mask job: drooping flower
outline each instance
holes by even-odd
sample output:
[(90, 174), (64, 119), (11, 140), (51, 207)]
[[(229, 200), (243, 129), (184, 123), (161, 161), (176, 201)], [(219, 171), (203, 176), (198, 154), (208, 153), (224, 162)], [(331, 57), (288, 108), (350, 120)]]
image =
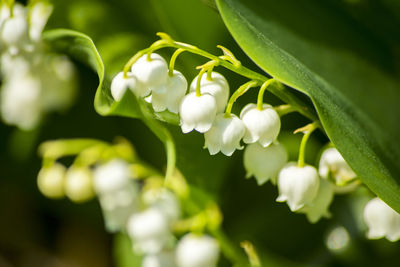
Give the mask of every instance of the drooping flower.
[(285, 147), (281, 144), (276, 142), (267, 147), (262, 147), (259, 143), (255, 143), (247, 145), (244, 151), (244, 166), (246, 170), (248, 178), (254, 175), (259, 185), (262, 185), (270, 179), (273, 184), (277, 184), (276, 183), (277, 178), (280, 171), (285, 165), (288, 158), (287, 153)]
[(216, 267), (218, 262), (219, 254), (219, 246), (217, 241), (213, 238), (207, 235), (197, 235), (189, 233), (182, 237), (179, 242), (176, 249), (176, 261), (178, 267)]
[(58, 163), (55, 163), (48, 167), (43, 167), (39, 172), (37, 182), (40, 192), (44, 195), (49, 198), (61, 198), (65, 196), (64, 189), (65, 177), (66, 173), (66, 169), (63, 165)]
[(350, 180), (351, 180), (357, 176), (350, 167), (336, 148), (327, 148), (322, 154), (320, 159), (319, 168), (319, 172), (320, 176), (327, 179), (332, 177), (337, 185), (344, 185)]
[(263, 147), (270, 145), (277, 137), (280, 131), (281, 122), (279, 116), (272, 106), (267, 104), (263, 104), (263, 109), (261, 110), (257, 109), (257, 104), (247, 104), (242, 110), (240, 116), (246, 127), (246, 132), (243, 139), (244, 143), (253, 143), (258, 141)]
[(1, 39), (5, 45), (14, 47), (18, 47), (25, 43), (28, 39), (28, 23), (27, 18), (25, 14), (17, 14), (19, 15), (14, 14), (14, 16), (6, 19), (3, 24), (1, 30)]
[(113, 79), (111, 85), (111, 93), (114, 99), (114, 100), (119, 101), (121, 100), (127, 89), (129, 89), (135, 94), (140, 97), (147, 96), (150, 92), (150, 90), (142, 85), (133, 74), (128, 72), (126, 77), (124, 77), (124, 73), (123, 72), (119, 72)]
[(385, 237), (390, 241), (394, 242), (400, 240), (400, 214), (395, 211), (384, 202), (377, 197), (368, 202), (364, 209), (364, 219), (369, 229), (367, 236), (370, 239), (377, 239)]
[(166, 91), (166, 84), (168, 76), (168, 65), (164, 58), (158, 54), (152, 53), (149, 58), (147, 54), (141, 57), (132, 65), (131, 70), (132, 73), (146, 89), (148, 89), (153, 92), (161, 93)]
[(297, 163), (293, 162), (289, 162), (280, 172), (278, 178), (278, 182), (279, 196), (277, 199), (278, 202), (284, 202), (286, 201), (291, 211), (297, 211), (306, 205), (312, 203), (316, 196), (318, 191), (320, 180), (317, 171), (314, 167), (309, 165), (302, 167), (297, 166)]
[(67, 172), (66, 176), (65, 185), (65, 195), (73, 201), (78, 203), (87, 201), (93, 197), (94, 195), (92, 176), (92, 172), (88, 168), (84, 167), (70, 167)]
[(169, 229), (169, 225), (168, 220), (164, 214), (158, 209), (152, 208), (148, 209), (138, 213), (134, 213), (129, 219), (127, 225), (127, 231), (133, 242), (133, 249), (139, 253), (149, 254), (153, 254), (161, 252), (166, 245), (171, 241), (172, 235)]
[(154, 91), (152, 93), (151, 99), (148, 101), (152, 103), (153, 108), (156, 112), (160, 112), (167, 109), (171, 112), (177, 114), (179, 110), (179, 105), (187, 90), (187, 80), (181, 72), (174, 70), (173, 72), (173, 76), (168, 76), (166, 83), (166, 88), (165, 92), (161, 92), (161, 93)]
[(163, 251), (163, 252), (155, 254), (150, 254), (144, 255), (141, 267), (176, 267), (174, 251)]
[(137, 210), (138, 187), (135, 182), (131, 180), (131, 176), (128, 163), (122, 160), (116, 159), (96, 167), (94, 174), (94, 184), (95, 190), (98, 196), (105, 219), (106, 227), (110, 232), (115, 232), (124, 228), (130, 215)]
[(234, 114), (230, 114), (227, 118), (223, 112), (217, 115), (213, 124), (209, 131), (205, 132), (204, 136), (205, 140), (205, 147), (207, 147), (211, 155), (215, 155), (220, 151), (227, 156), (231, 156), (236, 149), (242, 149), (244, 148), (240, 145), (240, 141), (244, 135), (245, 131), (245, 127), (242, 121)]
[(162, 212), (167, 218), (169, 223), (176, 221), (180, 216), (180, 204), (175, 194), (165, 188), (152, 188), (147, 190), (142, 193), (142, 197), (143, 203)]
[[(217, 105), (217, 112), (219, 113), (223, 112), (227, 104), (230, 92), (229, 85), (227, 81), (224, 76), (216, 72), (211, 72), (211, 80), (208, 79), (206, 74), (202, 75), (200, 83), (200, 91), (203, 95), (203, 93), (208, 93), (215, 97)], [(190, 86), (190, 91), (193, 92), (196, 90), (198, 77), (197, 75), (192, 82)]]
[(316, 223), (322, 218), (330, 218), (331, 215), (329, 211), (329, 207), (332, 202), (334, 195), (334, 185), (326, 179), (320, 179), (320, 183), (319, 187), (318, 192), (315, 198), (311, 203), (307, 204), (299, 210), (299, 213), (302, 213), (306, 215), (308, 220), (312, 223)]
[(207, 132), (211, 127), (216, 115), (217, 111), (217, 107), (215, 99), (213, 96), (207, 93), (197, 96), (195, 92), (192, 92), (187, 95), (181, 100), (179, 112), (181, 121), (181, 126), (183, 133), (187, 133), (192, 131), (193, 129), (201, 133)]
[(44, 28), (53, 9), (52, 5), (49, 4), (43, 1), (41, 1), (34, 4), (33, 4), (30, 10), (29, 21), (29, 35), (31, 40), (38, 41), (40, 40), (42, 32)]

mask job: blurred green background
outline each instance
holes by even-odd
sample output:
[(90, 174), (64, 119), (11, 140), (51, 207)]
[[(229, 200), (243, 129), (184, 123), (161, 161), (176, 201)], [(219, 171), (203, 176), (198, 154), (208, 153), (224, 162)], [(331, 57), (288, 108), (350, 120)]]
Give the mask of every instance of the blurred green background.
[[(75, 266), (80, 267), (131, 266), (129, 252), (123, 239), (117, 239), (105, 232), (100, 208), (96, 200), (79, 205), (66, 200), (49, 200), (40, 194), (36, 185), (36, 176), (41, 164), (37, 151), (37, 145), (46, 140), (62, 138), (87, 137), (111, 141), (117, 136), (123, 136), (132, 142), (143, 159), (161, 170), (165, 165), (165, 156), (163, 146), (153, 134), (138, 120), (114, 117), (101, 117), (94, 111), (93, 100), (98, 81), (94, 72), (76, 61), (79, 83), (79, 95), (75, 104), (67, 113), (49, 115), (36, 130), (27, 133), (0, 123), (0, 266)], [(197, 133), (183, 135), (178, 127), (169, 126), (177, 142), (178, 165), (190, 167), (183, 171), (190, 183), (209, 191), (219, 203), (224, 214), (224, 227), (229, 236), (238, 244), (242, 240), (251, 240), (263, 258), (273, 266), (397, 266), (400, 261), (400, 245), (385, 240), (369, 241), (364, 238), (365, 228), (359, 223), (364, 191), (357, 192), (361, 197), (337, 195), (331, 208), (333, 219), (325, 219), (314, 225), (309, 224), (305, 216), (291, 213), (285, 204), (275, 202), (278, 190), (269, 183), (259, 187), (254, 179), (246, 180), (242, 162), (243, 151), (238, 151), (230, 158), (223, 155), (211, 156), (203, 148), (203, 136)], [(104, 61), (108, 73), (112, 75), (121, 70), (125, 62), (139, 50), (148, 46), (157, 39), (155, 33), (159, 31), (168, 32), (174, 39), (195, 45), (214, 54), (220, 53), (215, 45), (220, 44), (229, 48), (244, 65), (261, 72), (245, 55), (230, 36), (211, 1), (189, 0), (152, 0), (148, 1), (130, 0), (57, 0), (47, 28), (68, 28), (80, 31), (92, 37)], [(398, 28), (391, 22), (400, 20), (400, 5), (398, 1), (330, 0), (352, 20), (380, 38), (384, 39), (400, 54)], [(304, 125), (307, 121), (294, 113), (285, 117), (282, 122), (283, 128), (280, 139), (290, 151), (290, 158), (295, 161), (300, 138), (287, 132)], [(330, 231), (338, 226), (344, 226), (349, 233), (350, 241), (343, 249), (336, 250), (328, 249), (326, 241)], [(196, 74), (195, 66), (205, 63), (204, 59), (186, 53), (178, 59), (177, 69), (183, 72), (189, 82)], [(322, 134), (315, 134), (311, 140), (307, 156), (308, 163), (316, 163), (321, 147), (326, 144), (327, 138)], [(242, 77), (218, 68), (227, 77), (232, 91), (246, 81)], [(238, 101), (233, 110), (237, 113), (244, 104), (255, 101), (257, 93), (251, 91)], [(273, 104), (280, 104), (277, 99), (269, 95), (266, 100)], [(171, 51), (166, 50), (164, 56), (169, 57)], [(221, 260), (222, 265), (230, 265)]]

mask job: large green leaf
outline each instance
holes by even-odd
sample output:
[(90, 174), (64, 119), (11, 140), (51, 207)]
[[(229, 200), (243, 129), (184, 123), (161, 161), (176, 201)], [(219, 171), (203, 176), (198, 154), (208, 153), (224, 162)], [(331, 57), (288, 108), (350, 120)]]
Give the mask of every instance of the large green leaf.
[(308, 95), (313, 102), (328, 136), (366, 185), (393, 208), (400, 213), (400, 143), (396, 141), (400, 133), (400, 104), (400, 87), (394, 73), (395, 59), (384, 44), (370, 36), (366, 30), (347, 17), (345, 13), (324, 1), (314, 0), (303, 1), (291, 0), (284, 1), (264, 0), (217, 0), (218, 8), (226, 25), (235, 39), (252, 60), (268, 73), (278, 80)]

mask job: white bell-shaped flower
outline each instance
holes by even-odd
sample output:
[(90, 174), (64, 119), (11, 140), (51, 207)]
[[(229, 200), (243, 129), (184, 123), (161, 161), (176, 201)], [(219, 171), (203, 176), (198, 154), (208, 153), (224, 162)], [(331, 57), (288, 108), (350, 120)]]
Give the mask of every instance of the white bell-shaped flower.
[(141, 267), (176, 267), (175, 259), (175, 255), (174, 251), (167, 252), (163, 252), (155, 254), (150, 254), (144, 255), (143, 260), (142, 258), (142, 263)]
[(7, 19), (11, 16), (10, 15), (11, 12), (9, 4), (4, 1), (1, 1), (0, 4), (0, 28), (5, 21)]
[(138, 213), (134, 213), (129, 219), (127, 225), (127, 231), (133, 242), (133, 248), (136, 252), (140, 253), (149, 254), (153, 254), (161, 252), (166, 245), (171, 241), (172, 235), (170, 231), (169, 226), (168, 220), (164, 214), (158, 209), (152, 208), (148, 209)]
[(187, 80), (181, 72), (174, 70), (173, 72), (173, 76), (168, 76), (166, 83), (166, 88), (165, 92), (160, 93), (153, 90), (151, 98), (149, 100), (152, 104), (154, 111), (161, 112), (167, 109), (171, 112), (177, 114), (179, 110), (179, 105), (182, 99), (185, 95), (187, 90)]
[[(223, 112), (227, 104), (230, 92), (229, 85), (227, 81), (224, 76), (216, 72), (211, 72), (211, 80), (208, 81), (207, 74), (203, 74), (200, 83), (200, 93), (208, 93), (215, 97), (217, 105), (217, 112), (219, 113)], [(192, 82), (190, 86), (190, 91), (193, 92), (196, 90), (198, 77), (197, 75)]]
[(257, 109), (257, 104), (247, 104), (242, 110), (240, 116), (246, 127), (246, 132), (243, 141), (246, 143), (253, 143), (258, 141), (263, 147), (270, 145), (277, 137), (280, 131), (281, 122), (278, 113), (274, 110), (272, 106), (267, 104), (263, 104), (263, 109), (261, 110)]
[(28, 39), (28, 22), (26, 16), (22, 14), (18, 15), (14, 14), (14, 16), (9, 18), (5, 20), (1, 29), (1, 39), (4, 43), (5, 44), (11, 46), (20, 46), (25, 43)]
[(135, 182), (131, 180), (131, 176), (129, 166), (129, 164), (123, 160), (115, 159), (97, 167), (94, 172), (94, 184), (95, 190), (98, 195), (102, 210), (105, 218), (106, 229), (111, 232), (115, 232), (120, 230), (125, 226), (129, 216), (137, 210), (137, 202), (139, 191), (138, 187)]
[(192, 131), (194, 129), (201, 133), (207, 132), (211, 127), (216, 115), (217, 111), (217, 107), (215, 99), (213, 96), (207, 93), (197, 96), (195, 92), (192, 92), (185, 96), (180, 103), (180, 107), (179, 111), (180, 117), (181, 122), (180, 122), (183, 133), (187, 133)]
[(119, 72), (113, 79), (111, 85), (111, 93), (114, 99), (114, 100), (119, 101), (121, 100), (127, 89), (129, 89), (135, 94), (140, 97), (144, 97), (150, 93), (150, 90), (142, 85), (133, 74), (128, 72), (126, 79), (123, 72)]
[(51, 5), (45, 2), (37, 2), (32, 6), (30, 10), (29, 22), (29, 35), (31, 39), (31, 40), (38, 41), (40, 40), (42, 32), (47, 22), (49, 17), (51, 14), (53, 9)]
[(243, 149), (243, 146), (240, 145), (240, 141), (244, 135), (245, 131), (245, 127), (242, 121), (234, 114), (230, 114), (229, 117), (226, 117), (224, 112), (217, 115), (213, 124), (209, 131), (205, 132), (204, 136), (205, 140), (205, 147), (207, 147), (211, 155), (214, 155), (221, 151), (221, 152), (227, 156), (231, 156), (236, 149)]
[(285, 147), (281, 144), (276, 142), (267, 147), (262, 147), (259, 143), (255, 143), (247, 145), (244, 151), (244, 166), (247, 173), (247, 179), (254, 175), (259, 185), (263, 184), (269, 180), (275, 185), (277, 178), (280, 171), (285, 165), (287, 161), (288, 157)]
[(276, 201), (280, 202), (284, 202), (286, 201), (291, 211), (297, 211), (306, 205), (312, 203), (316, 196), (318, 191), (320, 180), (317, 171), (314, 167), (309, 165), (302, 167), (297, 166), (297, 163), (293, 162), (289, 162), (280, 172), (278, 178), (278, 182), (279, 196)]
[(186, 235), (180, 239), (176, 249), (176, 262), (178, 267), (216, 267), (218, 262), (219, 254), (219, 246), (217, 241), (213, 238), (207, 235), (196, 235), (191, 233)]
[(87, 201), (93, 197), (94, 195), (92, 176), (92, 172), (88, 168), (84, 167), (70, 167), (67, 172), (66, 176), (65, 187), (65, 193), (68, 198), (75, 202), (79, 203)]
[(64, 197), (64, 189), (65, 177), (67, 169), (63, 165), (58, 163), (54, 163), (54, 164), (48, 167), (44, 167), (39, 171), (37, 183), (39, 189), (42, 194), (49, 198), (60, 198)]
[(299, 212), (306, 215), (309, 222), (314, 223), (318, 222), (322, 218), (330, 218), (331, 215), (329, 211), (329, 207), (332, 202), (334, 195), (334, 185), (326, 179), (320, 179), (320, 183), (317, 195), (314, 200), (310, 203), (305, 205)]
[(327, 148), (322, 154), (320, 159), (319, 168), (319, 172), (320, 176), (327, 179), (330, 177), (334, 179), (337, 185), (345, 185), (347, 181), (348, 181), (356, 177), (356, 175), (354, 172), (346, 162), (342, 156), (336, 148)]
[(168, 65), (164, 58), (158, 54), (152, 53), (150, 56), (150, 61), (147, 54), (139, 58), (132, 66), (131, 71), (136, 78), (141, 82), (146, 89), (150, 89), (152, 91), (161, 93), (166, 91), (166, 84), (168, 76)]
[(368, 202), (364, 209), (364, 219), (369, 229), (367, 236), (370, 239), (377, 239), (385, 237), (390, 241), (394, 242), (400, 240), (400, 214), (395, 211), (384, 202), (377, 197)]
[(181, 213), (180, 208), (180, 204), (178, 199), (175, 194), (165, 188), (152, 188), (147, 190), (142, 193), (142, 197), (143, 203), (156, 209), (160, 210), (166, 217), (171, 224), (179, 218)]

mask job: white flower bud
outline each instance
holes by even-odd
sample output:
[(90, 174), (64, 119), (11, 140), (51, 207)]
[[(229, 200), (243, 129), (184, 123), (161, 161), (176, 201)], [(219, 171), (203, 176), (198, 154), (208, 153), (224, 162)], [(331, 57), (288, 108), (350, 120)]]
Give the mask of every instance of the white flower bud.
[(116, 159), (99, 166), (94, 170), (94, 184), (95, 190), (98, 195), (102, 210), (105, 218), (106, 229), (111, 232), (115, 232), (121, 230), (125, 225), (130, 215), (137, 210), (137, 201), (139, 190), (135, 182), (130, 179), (130, 175), (129, 164), (122, 160)]
[(160, 93), (155, 91), (152, 92), (152, 96), (149, 100), (152, 104), (154, 111), (159, 112), (163, 111), (167, 109), (171, 112), (177, 114), (179, 110), (179, 105), (187, 90), (187, 83), (186, 79), (181, 72), (174, 70), (172, 77), (168, 76), (166, 83), (166, 88), (165, 92)]
[(288, 157), (286, 150), (284, 146), (278, 143), (274, 143), (267, 147), (263, 147), (258, 143), (248, 144), (245, 149), (244, 154), (244, 166), (246, 170), (248, 178), (254, 175), (257, 181), (258, 185), (262, 185), (270, 179), (273, 184), (277, 184), (276, 183), (277, 178), (280, 171), (285, 165), (287, 161)]
[(48, 167), (44, 167), (39, 171), (37, 183), (39, 189), (42, 194), (49, 198), (53, 198), (55, 199), (64, 197), (64, 185), (66, 172), (66, 168), (61, 164), (55, 163)]
[(385, 237), (390, 241), (394, 242), (400, 240), (400, 214), (395, 211), (384, 202), (380, 199), (376, 197), (368, 202), (364, 209), (364, 219), (369, 229), (367, 236), (370, 239), (377, 239)]
[(177, 246), (176, 251), (176, 261), (178, 267), (216, 267), (218, 262), (219, 254), (219, 247), (218, 243), (215, 239), (211, 237), (206, 235), (200, 236), (190, 233), (181, 238)]
[(216, 118), (211, 128), (211, 129), (204, 134), (205, 142), (205, 147), (207, 147), (211, 155), (215, 155), (220, 151), (227, 156), (231, 156), (236, 149), (243, 149), (243, 146), (240, 145), (240, 141), (244, 135), (245, 131), (245, 127), (243, 123), (237, 116), (232, 114), (231, 113), (229, 117), (225, 117), (225, 113), (221, 113), (216, 116)]
[(207, 132), (211, 127), (216, 115), (217, 109), (215, 98), (211, 95), (207, 93), (197, 97), (195, 91), (185, 96), (182, 100), (180, 104), (180, 108), (179, 112), (181, 121), (181, 126), (183, 133), (188, 133), (194, 129), (201, 133)]
[(291, 211), (297, 211), (305, 205), (310, 203), (314, 200), (317, 195), (320, 179), (318, 175), (317, 170), (312, 166), (298, 167), (296, 162), (290, 162), (279, 172), (278, 182), (279, 196), (276, 201), (280, 202), (284, 202), (286, 201)]
[(279, 115), (277, 113), (273, 108), (273, 107), (267, 104), (263, 104), (263, 110), (258, 110), (256, 104), (247, 104), (242, 110), (240, 116), (246, 127), (246, 132), (243, 141), (246, 143), (253, 143), (258, 141), (263, 147), (270, 145), (277, 137), (280, 131), (281, 124)]
[(111, 85), (111, 93), (115, 101), (120, 101), (124, 95), (127, 89), (129, 89), (135, 94), (140, 97), (144, 97), (150, 93), (150, 90), (142, 85), (133, 74), (128, 72), (126, 79), (123, 72), (119, 72), (113, 79)]
[(180, 216), (180, 204), (175, 194), (165, 188), (151, 188), (142, 193), (142, 198), (144, 203), (152, 208), (158, 209), (160, 211), (164, 214), (170, 223), (176, 221)]
[(319, 172), (320, 176), (327, 179), (331, 177), (334, 179), (337, 185), (345, 185), (347, 181), (348, 181), (356, 177), (356, 175), (350, 167), (336, 148), (327, 148), (322, 154), (320, 159), (319, 168)]
[(320, 179), (320, 183), (317, 195), (314, 200), (310, 203), (305, 205), (302, 209), (299, 210), (300, 213), (306, 214), (307, 218), (311, 223), (315, 223), (319, 221), (322, 217), (326, 218), (330, 218), (331, 215), (329, 211), (329, 207), (333, 199), (334, 195), (334, 185), (326, 179)]
[[(223, 112), (227, 104), (230, 92), (229, 85), (227, 81), (224, 76), (216, 72), (211, 72), (211, 80), (207, 80), (207, 74), (203, 74), (200, 83), (200, 91), (203, 95), (203, 93), (208, 93), (215, 97), (217, 105), (217, 112), (219, 113)], [(197, 75), (192, 82), (190, 86), (190, 92), (194, 92), (196, 90), (198, 77)]]
[(142, 262), (142, 267), (176, 267), (175, 260), (175, 254), (172, 252), (160, 252), (162, 253), (154, 254), (150, 254), (144, 255)]
[(3, 42), (7, 45), (12, 46), (20, 46), (24, 43), (25, 43), (28, 38), (28, 22), (26, 16), (22, 15), (15, 15), (14, 13), (14, 16), (9, 18), (5, 20), (3, 25), (1, 29), (1, 38)]
[(36, 41), (40, 40), (42, 32), (44, 28), (53, 9), (51, 5), (47, 3), (43, 2), (37, 2), (31, 7), (30, 14), (29, 19), (30, 17), (30, 23), (29, 34), (31, 39), (35, 41)]
[(133, 248), (137, 253), (152, 254), (159, 253), (170, 241), (172, 237), (169, 227), (168, 221), (165, 215), (158, 209), (151, 208), (141, 212), (133, 214), (129, 219), (127, 225), (127, 231), (133, 242)]
[(133, 64), (131, 69), (132, 73), (143, 85), (147, 89), (160, 93), (165, 92), (166, 88), (166, 84), (168, 76), (168, 65), (163, 57), (155, 53), (151, 53), (149, 61), (147, 54), (141, 57)]
[(5, 1), (1, 1), (0, 4), (0, 27), (1, 27), (5, 20), (9, 18), (10, 16), (10, 9), (9, 5)]
[(92, 182), (92, 173), (88, 168), (72, 167), (67, 170), (65, 185), (65, 190), (66, 196), (75, 202), (79, 203), (87, 201), (91, 199), (94, 195), (93, 187)]

